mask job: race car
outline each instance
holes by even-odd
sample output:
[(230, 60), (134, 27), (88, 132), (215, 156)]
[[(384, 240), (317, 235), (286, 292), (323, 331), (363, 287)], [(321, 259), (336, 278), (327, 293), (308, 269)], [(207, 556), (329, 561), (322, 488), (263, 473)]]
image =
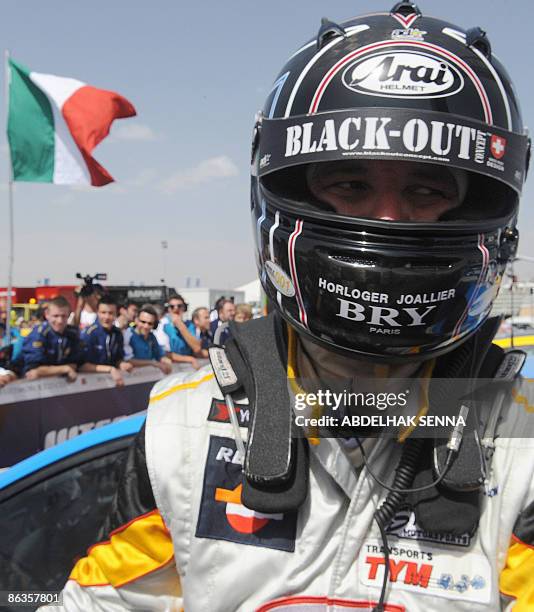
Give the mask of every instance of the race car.
[[(0, 473), (0, 530), (2, 545), (0, 549), (0, 591), (60, 591), (77, 558), (84, 555), (88, 546), (93, 543), (110, 505), (117, 483), (123, 456), (132, 439), (142, 426), (146, 415), (138, 415), (91, 431), (41, 452), (16, 464)], [(20, 610), (20, 605), (11, 607), (0, 601), (0, 610)]]

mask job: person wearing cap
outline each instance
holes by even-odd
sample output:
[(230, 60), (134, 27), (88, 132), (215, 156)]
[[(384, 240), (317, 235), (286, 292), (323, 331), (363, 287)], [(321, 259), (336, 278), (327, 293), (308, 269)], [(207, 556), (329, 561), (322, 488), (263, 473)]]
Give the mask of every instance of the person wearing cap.
[(95, 546), (75, 565), (63, 593), (66, 610), (213, 610), (240, 612), (349, 610), (442, 611), (530, 610), (534, 608), (534, 412), (534, 394), (519, 374), (524, 357), (519, 350), (506, 354), (491, 343), (499, 322), (489, 316), (507, 264), (516, 254), (518, 202), (528, 168), (529, 141), (509, 77), (493, 54), (487, 35), (479, 28), (464, 29), (424, 14), (412, 2), (400, 2), (390, 9), (337, 24), (324, 19), (317, 35), (299, 48), (282, 68), (255, 123), (252, 150), (251, 206), (259, 277), (271, 305), (271, 315), (233, 326), (224, 345), (209, 348), (211, 365), (191, 375), (178, 375), (159, 382), (152, 392), (146, 425), (133, 444), (113, 508)]

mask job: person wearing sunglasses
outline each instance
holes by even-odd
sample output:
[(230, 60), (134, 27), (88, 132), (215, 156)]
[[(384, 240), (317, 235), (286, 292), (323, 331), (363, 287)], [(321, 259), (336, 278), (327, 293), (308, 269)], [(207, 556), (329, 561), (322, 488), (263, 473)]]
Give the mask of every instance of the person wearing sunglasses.
[(168, 313), (165, 317), (167, 321), (163, 327), (163, 331), (167, 336), (169, 340), (169, 350), (167, 355), (172, 362), (179, 363), (188, 363), (195, 369), (199, 369), (200, 365), (194, 355), (200, 354), (202, 348), (200, 339), (196, 337), (195, 323), (189, 320), (184, 321), (184, 315), (187, 310), (187, 304), (181, 295), (176, 294), (171, 296), (168, 302)]
[(125, 359), (135, 367), (153, 366), (159, 368), (163, 374), (169, 374), (172, 369), (172, 363), (170, 359), (166, 357), (163, 349), (159, 344), (153, 331), (157, 327), (158, 319), (157, 313), (153, 307), (149, 305), (145, 305), (140, 309), (136, 318), (135, 327), (127, 329), (124, 334), (124, 347)]

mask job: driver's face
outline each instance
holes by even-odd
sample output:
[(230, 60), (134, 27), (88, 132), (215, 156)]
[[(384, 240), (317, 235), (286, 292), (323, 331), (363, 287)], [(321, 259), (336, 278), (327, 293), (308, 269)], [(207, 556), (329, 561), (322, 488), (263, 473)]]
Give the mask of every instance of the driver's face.
[(454, 177), (447, 169), (440, 166), (413, 162), (395, 161), (351, 160), (344, 162), (326, 162), (314, 164), (308, 172), (308, 184), (311, 191), (317, 199), (331, 206), (336, 213), (344, 215), (394, 221), (406, 221), (435, 222), (446, 212), (460, 205), (457, 185)]

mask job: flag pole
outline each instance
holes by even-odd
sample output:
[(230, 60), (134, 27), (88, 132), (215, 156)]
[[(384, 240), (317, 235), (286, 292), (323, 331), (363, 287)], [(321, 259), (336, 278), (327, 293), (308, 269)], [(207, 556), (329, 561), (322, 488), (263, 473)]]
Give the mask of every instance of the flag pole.
[[(14, 224), (13, 201), (13, 180), (11, 154), (8, 141), (7, 151), (8, 169), (8, 204), (9, 210), (8, 214), (9, 220), (8, 273), (7, 299), (6, 302), (6, 337), (11, 343), (11, 316), (12, 300), (13, 278), (14, 254)], [(4, 81), (5, 93), (6, 123), (6, 139), (7, 137), (7, 121), (9, 110), (9, 83), (10, 79), (9, 60), (10, 55), (8, 48), (5, 51), (5, 77)]]

